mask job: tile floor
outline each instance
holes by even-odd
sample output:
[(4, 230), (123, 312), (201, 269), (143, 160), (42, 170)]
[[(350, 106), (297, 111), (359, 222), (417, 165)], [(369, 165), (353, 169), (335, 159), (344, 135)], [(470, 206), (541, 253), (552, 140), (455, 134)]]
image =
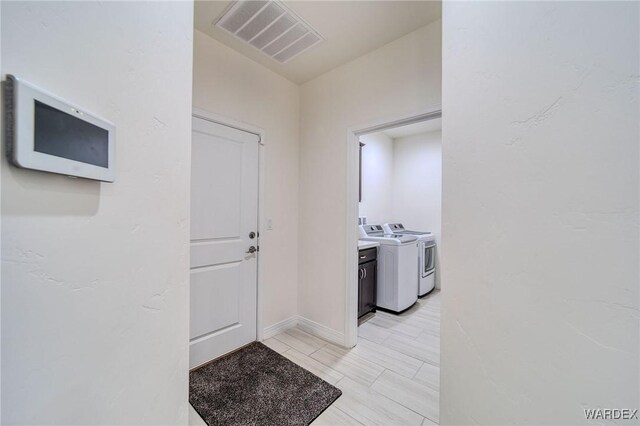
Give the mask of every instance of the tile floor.
[[(350, 350), (343, 349), (296, 328), (291, 329), (264, 341), (264, 344), (342, 390), (344, 394), (314, 421), (312, 425), (429, 425), (438, 423), (439, 413), (440, 294), (435, 292), (421, 300), (401, 316), (378, 311), (375, 316), (360, 326), (357, 346)], [(191, 409), (190, 424), (204, 424), (198, 415)]]

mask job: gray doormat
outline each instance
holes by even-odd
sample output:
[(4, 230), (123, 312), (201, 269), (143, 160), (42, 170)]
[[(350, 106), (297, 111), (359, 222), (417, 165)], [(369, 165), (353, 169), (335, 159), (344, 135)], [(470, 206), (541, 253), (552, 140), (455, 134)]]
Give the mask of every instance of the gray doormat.
[(191, 372), (189, 376), (189, 401), (197, 412), (209, 426), (228, 425), (288, 425), (293, 426), (308, 425), (338, 398), (343, 392), (259, 342), (255, 342), (243, 348)]

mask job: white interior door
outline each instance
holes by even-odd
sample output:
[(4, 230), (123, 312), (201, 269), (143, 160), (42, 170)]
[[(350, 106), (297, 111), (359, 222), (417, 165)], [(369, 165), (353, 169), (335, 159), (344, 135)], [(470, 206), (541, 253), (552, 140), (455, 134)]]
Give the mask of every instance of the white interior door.
[(250, 247), (258, 247), (257, 228), (258, 188), (258, 136), (203, 119), (194, 117), (192, 124), (191, 221), (190, 294), (190, 368), (196, 367), (256, 339), (257, 266), (257, 252), (249, 254)]

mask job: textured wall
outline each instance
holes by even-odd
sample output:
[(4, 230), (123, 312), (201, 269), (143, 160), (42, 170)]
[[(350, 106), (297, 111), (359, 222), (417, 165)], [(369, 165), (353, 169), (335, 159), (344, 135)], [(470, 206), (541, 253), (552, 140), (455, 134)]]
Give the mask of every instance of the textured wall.
[(394, 171), (393, 175), (392, 220), (403, 223), (407, 229), (431, 231), (434, 235), (438, 246), (436, 252), (436, 287), (440, 288), (441, 281), (440, 266), (441, 230), (442, 164), (442, 134), (440, 130), (431, 132), (394, 139)]
[(638, 76), (640, 72), (639, 3), (583, 2), (445, 2), (443, 20), (443, 249), (441, 424), (586, 424), (583, 408), (637, 408), (639, 400), (639, 217), (639, 129)]
[(188, 227), (192, 57), (192, 4), (185, 2), (171, 3), (129, 2), (2, 2), (2, 73), (12, 73), (114, 122), (117, 129), (117, 177), (113, 185), (9, 167), (2, 155), (2, 378), (2, 424), (186, 424), (187, 418), (188, 324)]
[(299, 311), (302, 316), (339, 332), (344, 332), (344, 307), (346, 264), (345, 244), (347, 131), (350, 127), (364, 125), (373, 121), (414, 114), (434, 105), (439, 107), (441, 92), (441, 23), (437, 21), (302, 85), (301, 89), (300, 168), (300, 230), (299, 246), (300, 266)]
[(394, 146), (393, 139), (381, 132), (365, 135), (359, 138), (361, 143), (365, 144), (362, 150), (362, 200), (359, 204), (359, 216), (366, 216), (369, 224), (381, 224), (392, 221), (392, 192), (394, 165)]

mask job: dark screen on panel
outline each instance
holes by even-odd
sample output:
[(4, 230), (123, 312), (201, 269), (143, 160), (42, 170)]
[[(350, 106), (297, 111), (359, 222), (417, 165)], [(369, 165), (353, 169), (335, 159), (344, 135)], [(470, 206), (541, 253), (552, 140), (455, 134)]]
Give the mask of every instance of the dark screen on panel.
[(85, 163), (106, 168), (108, 167), (108, 131), (50, 106), (35, 100), (35, 110), (34, 147), (35, 151)]

